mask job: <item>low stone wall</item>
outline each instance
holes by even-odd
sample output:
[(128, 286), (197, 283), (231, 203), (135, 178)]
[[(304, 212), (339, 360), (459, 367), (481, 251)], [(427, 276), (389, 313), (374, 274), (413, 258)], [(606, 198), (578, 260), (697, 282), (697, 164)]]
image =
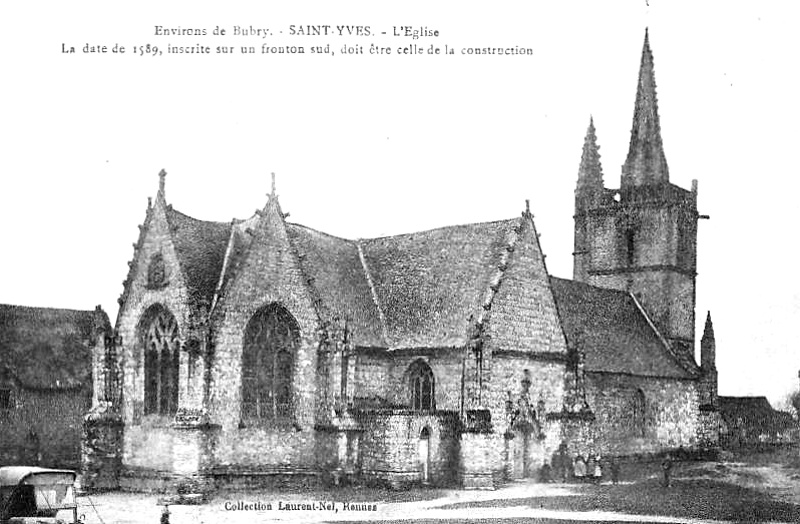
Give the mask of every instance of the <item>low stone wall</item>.
[(500, 458), (500, 453), (503, 448), (502, 438), (493, 433), (472, 433), (466, 432), (461, 435), (461, 441), (459, 449), (459, 457), (458, 478), (460, 486), (466, 489), (494, 489), (496, 484), (503, 476), (503, 468)]
[(442, 412), (429, 414), (412, 412), (407, 410), (384, 410), (361, 414), (360, 418), (364, 429), (360, 442), (361, 477), (366, 481), (382, 481), (394, 487), (399, 487), (422, 482), (422, 459), (420, 455), (420, 437), (424, 428), (428, 430), (427, 444), (428, 448), (429, 482), (436, 485), (452, 485), (455, 477), (456, 466), (458, 459), (458, 442), (456, 432), (457, 418), (449, 412)]

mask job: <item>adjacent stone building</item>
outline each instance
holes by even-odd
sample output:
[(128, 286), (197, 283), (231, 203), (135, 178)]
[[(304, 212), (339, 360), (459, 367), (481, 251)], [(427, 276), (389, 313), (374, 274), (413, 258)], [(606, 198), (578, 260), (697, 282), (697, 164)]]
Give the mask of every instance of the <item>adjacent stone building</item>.
[(107, 315), (99, 307), (93, 311), (87, 311), (0, 305), (0, 465), (40, 465), (50, 467), (76, 467), (80, 465), (82, 428), (83, 417), (92, 404), (92, 355), (98, 344), (102, 348), (105, 335), (111, 330)]
[(689, 192), (669, 183), (660, 137), (650, 46), (645, 38), (629, 158), (624, 168), (621, 191), (604, 188), (593, 124), (589, 127), (576, 190), (575, 282), (549, 276), (528, 206), (517, 218), (372, 239), (342, 239), (286, 220), (274, 187), (264, 208), (248, 219), (220, 223), (197, 220), (168, 205), (163, 170), (155, 202), (150, 203), (124, 286), (113, 344), (102, 349), (105, 371), (97, 374), (98, 412), (116, 414), (94, 418), (122, 424), (122, 431), (97, 432), (113, 440), (105, 449), (120, 449), (119, 486), (130, 489), (160, 489), (187, 483), (196, 489), (216, 485), (250, 486), (267, 482), (374, 481), (397, 485), (424, 483), (485, 488), (509, 478), (532, 476), (555, 456), (624, 454), (716, 444), (707, 413), (715, 413), (716, 391), (712, 341), (700, 367), (693, 358), (696, 227), (696, 187)]
[(720, 442), (725, 448), (754, 447), (779, 444), (797, 444), (800, 440), (800, 427), (797, 421), (790, 413), (774, 409), (765, 397), (734, 397), (720, 396), (719, 401), (719, 409), (721, 417)]

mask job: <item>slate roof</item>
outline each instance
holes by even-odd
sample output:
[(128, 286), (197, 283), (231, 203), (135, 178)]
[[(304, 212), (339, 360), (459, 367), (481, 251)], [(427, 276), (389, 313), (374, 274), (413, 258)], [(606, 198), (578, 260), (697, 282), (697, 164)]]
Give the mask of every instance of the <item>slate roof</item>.
[[(480, 314), (482, 303), (509, 237), (520, 224), (520, 219), (445, 227), (416, 233), (362, 240), (343, 239), (297, 224), (285, 223), (289, 240), (298, 257), (301, 268), (321, 303), (324, 314), (349, 321), (357, 345), (364, 347), (403, 348), (420, 347), (457, 347), (466, 343), (469, 317)], [(212, 303), (217, 287), (234, 278), (252, 240), (246, 229), (255, 226), (260, 217), (226, 223), (197, 220), (167, 206), (166, 210), (172, 238), (191, 293)]]
[(92, 362), (90, 346), (97, 330), (110, 331), (108, 316), (100, 309), (88, 311), (0, 305), (0, 374), (14, 378), (24, 387), (39, 389), (58, 389), (91, 388), (92, 382), (91, 372)]
[(287, 224), (287, 231), (289, 238), (300, 258), (301, 266), (307, 277), (313, 278), (312, 285), (327, 311), (332, 315), (351, 322), (356, 344), (367, 347), (386, 347), (387, 343), (383, 333), (383, 326), (379, 310), (375, 304), (366, 273), (362, 263), (357, 242), (336, 237), (296, 224)]
[(378, 303), (383, 312), (390, 347), (457, 347), (466, 343), (469, 317), (479, 315), (483, 300), (507, 243), (507, 238), (520, 223), (521, 219), (454, 226), (409, 234), (365, 240), (361, 242), (367, 267), (370, 273)]
[(326, 308), (334, 314), (352, 321), (356, 345), (395, 348), (428, 347), (458, 347), (466, 342), (469, 316), (477, 315), (509, 233), (519, 224), (519, 219), (511, 220), (447, 227), (410, 234), (355, 241), (338, 238), (295, 224), (286, 224), (289, 236), (301, 260), (301, 265)]
[(231, 232), (231, 224), (198, 220), (177, 211), (168, 206), (165, 210), (178, 258), (190, 292), (194, 296), (210, 302), (213, 296), (221, 274), (227, 246)]
[(572, 348), (579, 343), (585, 352), (585, 371), (623, 373), (644, 376), (675, 378), (692, 378), (691, 374), (681, 367), (642, 312), (631, 295), (622, 291), (601, 288), (575, 281), (550, 277), (551, 284), (556, 304), (568, 344)]

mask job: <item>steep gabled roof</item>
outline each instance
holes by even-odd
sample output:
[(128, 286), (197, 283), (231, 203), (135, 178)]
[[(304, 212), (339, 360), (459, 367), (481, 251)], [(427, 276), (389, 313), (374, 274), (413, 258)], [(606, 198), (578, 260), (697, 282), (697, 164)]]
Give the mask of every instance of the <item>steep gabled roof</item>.
[[(297, 255), (300, 266), (326, 314), (349, 323), (356, 345), (367, 347), (403, 348), (420, 347), (455, 347), (466, 343), (470, 316), (477, 317), (510, 235), (520, 224), (520, 219), (446, 227), (415, 233), (364, 240), (346, 240), (297, 224), (285, 223), (288, 238)], [(197, 220), (165, 205), (167, 218), (180, 264), (191, 293), (212, 303), (215, 292), (236, 277), (238, 265), (245, 256), (253, 239), (247, 230), (256, 226), (259, 218), (223, 223)]]
[(378, 304), (385, 322), (389, 347), (456, 347), (467, 343), (469, 317), (477, 317), (509, 236), (521, 219), (499, 221), (447, 227), (410, 234), (364, 240), (360, 243)]
[(92, 382), (91, 368), (92, 360), (90, 348), (98, 331), (109, 332), (110, 325), (107, 315), (100, 308), (91, 311), (0, 305), (0, 374), (12, 377), (25, 387), (39, 389), (58, 389), (91, 388)]
[(679, 365), (677, 361), (629, 293), (597, 287), (583, 283), (554, 277), (550, 277), (553, 293), (568, 343), (570, 347), (580, 346), (585, 354), (585, 371), (633, 374), (631, 375), (677, 378), (691, 378), (692, 374)]
[(325, 308), (330, 314), (350, 323), (357, 345), (372, 347), (386, 347), (380, 311), (374, 301), (367, 276), (361, 260), (357, 243), (320, 232), (300, 225), (287, 223), (287, 232), (300, 260), (300, 264), (307, 277), (311, 279), (310, 285), (315, 289)]
[(189, 291), (193, 296), (210, 302), (216, 289), (221, 274), (227, 246), (231, 232), (231, 224), (198, 220), (174, 210), (171, 206), (167, 206), (165, 210), (173, 241), (178, 257)]

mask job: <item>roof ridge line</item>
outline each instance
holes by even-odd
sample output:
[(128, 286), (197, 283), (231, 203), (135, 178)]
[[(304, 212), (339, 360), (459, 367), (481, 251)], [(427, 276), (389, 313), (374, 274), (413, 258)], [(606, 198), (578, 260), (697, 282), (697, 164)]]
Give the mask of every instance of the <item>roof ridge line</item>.
[(404, 237), (431, 232), (458, 228), (467, 227), (490, 224), (495, 224), (517, 220), (516, 217), (502, 219), (472, 222), (460, 224), (447, 225), (414, 231), (389, 235), (384, 235), (375, 237), (360, 238), (354, 241), (360, 242), (365, 241), (374, 241)]
[(45, 306), (31, 306), (15, 304), (0, 303), (0, 308), (6, 307), (10, 308), (19, 309), (44, 310), (45, 311), (71, 312), (80, 313), (93, 313), (97, 310), (91, 309), (91, 310)]
[[(267, 214), (267, 206), (271, 206), (274, 201), (274, 210), (279, 218), (279, 222), (282, 226), (283, 230), (290, 253), (299, 271), (303, 286), (306, 290), (310, 299), (320, 325), (333, 320), (332, 312), (325, 305), (315, 285), (313, 285), (314, 278), (309, 274), (299, 253), (293, 236), (289, 232), (286, 220), (279, 203), (277, 196), (270, 197), (263, 213)], [(254, 243), (255, 237), (251, 245)]]
[(633, 293), (627, 292), (628, 295), (633, 299), (634, 303), (662, 344), (667, 353), (675, 362), (679, 367), (681, 369), (695, 376), (695, 373), (685, 368), (683, 364), (678, 357), (673, 351), (669, 343), (659, 330), (657, 328), (639, 301)]
[(355, 243), (359, 240), (356, 240), (338, 236), (300, 223), (286, 221), (287, 226), (298, 227), (327, 237), (345, 242), (351, 243)]
[[(193, 286), (190, 282), (189, 273), (185, 266), (185, 262), (179, 250), (177, 236), (177, 227), (171, 216), (172, 213), (178, 213), (184, 216), (189, 216), (173, 209), (172, 204), (167, 204), (162, 195), (161, 201), (164, 200), (162, 204), (162, 209), (167, 227), (169, 242), (175, 254), (175, 258), (177, 262), (178, 269), (184, 282), (184, 286), (189, 295), (192, 296)], [(162, 242), (161, 246), (162, 250), (164, 246)], [(156, 200), (158, 204), (159, 199)]]
[[(176, 209), (171, 203), (167, 203), (164, 207), (172, 213), (180, 215), (184, 218), (197, 222), (200, 222), (206, 224), (213, 224), (223, 226), (229, 225), (231, 222), (225, 222), (213, 220), (207, 220), (196, 217), (188, 214)], [(246, 221), (247, 219), (233, 219), (239, 222)]]
[(125, 280), (122, 282), (123, 288), (122, 292), (117, 299), (118, 306), (117, 313), (113, 328), (115, 332), (118, 330), (123, 304), (127, 303), (127, 299), (130, 293), (130, 289), (135, 271), (135, 265), (140, 251), (144, 243), (144, 239), (152, 221), (155, 210), (151, 197), (148, 197), (148, 202), (146, 210), (145, 219), (142, 224), (138, 225), (139, 234), (137, 240), (133, 245), (133, 258), (127, 263), (128, 269)]
[[(516, 220), (517, 225), (512, 228), (513, 236), (501, 249), (499, 260), (494, 274), (490, 276), (488, 283), (488, 289), (484, 290), (482, 303), (479, 306), (478, 318), (476, 320), (476, 324), (480, 324), (487, 320), (488, 313), (491, 309), (492, 303), (498, 292), (501, 284), (508, 268), (511, 256), (521, 236), (524, 217), (510, 220)], [(469, 330), (466, 337), (469, 338)]]
[(377, 293), (361, 244), (361, 240), (354, 241), (357, 248), (358, 255), (365, 275), (372, 299), (376, 307), (381, 325), (381, 331), (386, 345), (388, 348), (390, 342), (388, 334), (388, 330), (385, 315), (381, 306)]
[(236, 235), (234, 220), (236, 219), (233, 219), (230, 225), (230, 231), (222, 266), (209, 310), (208, 317), (210, 319), (212, 314), (215, 309), (217, 303), (218, 303), (224, 280), (229, 267), (231, 254), (233, 250), (233, 245), (235, 241), (235, 233)]

